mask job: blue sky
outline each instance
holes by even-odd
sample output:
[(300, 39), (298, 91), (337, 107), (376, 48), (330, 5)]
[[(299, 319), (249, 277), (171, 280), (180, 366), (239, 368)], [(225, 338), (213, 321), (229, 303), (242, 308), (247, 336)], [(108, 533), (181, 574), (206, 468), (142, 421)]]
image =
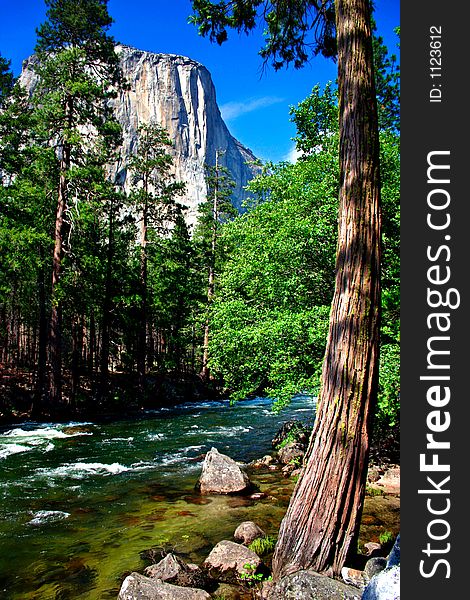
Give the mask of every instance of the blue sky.
[[(220, 47), (199, 36), (195, 27), (186, 23), (191, 11), (190, 0), (109, 0), (108, 9), (115, 22), (110, 31), (117, 41), (144, 50), (185, 55), (202, 63), (210, 72), (216, 88), (218, 104), (231, 133), (263, 160), (285, 160), (292, 156), (294, 145), (291, 139), (295, 134), (295, 128), (289, 120), (289, 107), (295, 105), (307, 96), (316, 83), (323, 84), (336, 78), (336, 67), (334, 63), (318, 57), (300, 70), (289, 69), (275, 72), (270, 67), (262, 72), (262, 60), (257, 53), (262, 46), (262, 27), (249, 36), (230, 31), (229, 41)], [(36, 41), (35, 29), (45, 20), (46, 7), (42, 0), (2, 0), (0, 27), (0, 52), (4, 58), (11, 60), (15, 74), (20, 73), (22, 61), (33, 52)], [(396, 37), (392, 30), (400, 23), (400, 0), (375, 0), (375, 17), (378, 29), (390, 51), (396, 53)]]

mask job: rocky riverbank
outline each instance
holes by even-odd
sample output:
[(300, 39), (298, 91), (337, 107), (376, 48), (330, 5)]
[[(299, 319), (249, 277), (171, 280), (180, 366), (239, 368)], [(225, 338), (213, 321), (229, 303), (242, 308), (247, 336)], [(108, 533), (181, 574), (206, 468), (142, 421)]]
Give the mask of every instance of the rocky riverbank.
[[(154, 563), (145, 567), (144, 574), (133, 572), (123, 581), (118, 600), (154, 599), (159, 598), (171, 600), (201, 600), (208, 598), (231, 600), (245, 600), (256, 598), (267, 600), (293, 599), (298, 600), (328, 600), (356, 598), (371, 600), (384, 597), (380, 591), (385, 584), (390, 590), (399, 585), (399, 543), (392, 547), (399, 531), (399, 465), (387, 464), (372, 464), (369, 469), (367, 493), (361, 528), (358, 559), (353, 567), (343, 569), (343, 582), (308, 571), (299, 572), (274, 584), (270, 579), (271, 559), (276, 537), (267, 534), (255, 521), (244, 521), (234, 530), (233, 539), (222, 540), (213, 547), (201, 564), (188, 563), (170, 549), (165, 555), (148, 552)], [(246, 498), (253, 504), (264, 503), (269, 512), (269, 496), (255, 485), (258, 476), (280, 475), (287, 481), (290, 494), (302, 470), (302, 463), (309, 435), (308, 428), (299, 422), (292, 422), (284, 425), (273, 441), (273, 452), (247, 465), (240, 466), (214, 448), (205, 457), (197, 487), (201, 495), (229, 494), (241, 501)]]

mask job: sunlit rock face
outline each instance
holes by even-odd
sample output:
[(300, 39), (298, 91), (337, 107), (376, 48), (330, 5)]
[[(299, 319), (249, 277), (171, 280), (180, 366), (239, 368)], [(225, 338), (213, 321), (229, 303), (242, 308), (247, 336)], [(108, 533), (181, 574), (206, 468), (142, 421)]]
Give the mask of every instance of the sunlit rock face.
[[(127, 158), (136, 148), (138, 126), (154, 121), (164, 127), (173, 143), (174, 169), (177, 180), (185, 182), (186, 186), (185, 196), (180, 200), (188, 207), (187, 222), (193, 224), (197, 217), (197, 205), (206, 198), (206, 189), (204, 164), (215, 164), (216, 149), (223, 151), (218, 162), (228, 168), (236, 184), (233, 197), (235, 206), (240, 209), (247, 192), (243, 188), (258, 170), (250, 162), (256, 160), (254, 155), (231, 135), (221, 116), (216, 99), (216, 93), (209, 71), (200, 63), (183, 56), (152, 53), (121, 45), (116, 49), (120, 57), (123, 74), (128, 85), (113, 102), (116, 116), (123, 129), (123, 142), (120, 165), (116, 167), (120, 182), (129, 190), (130, 183), (126, 167)], [(35, 59), (31, 58), (24, 62), (21, 82), (30, 90), (34, 88), (36, 78), (30, 68)]]

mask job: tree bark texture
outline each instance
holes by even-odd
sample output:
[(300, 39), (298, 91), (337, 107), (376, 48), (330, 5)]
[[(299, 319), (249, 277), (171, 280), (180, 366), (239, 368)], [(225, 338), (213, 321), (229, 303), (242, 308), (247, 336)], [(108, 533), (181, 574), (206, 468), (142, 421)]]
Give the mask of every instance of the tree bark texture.
[(140, 319), (138, 335), (138, 348), (137, 365), (139, 385), (140, 391), (143, 392), (145, 388), (146, 375), (147, 341), (148, 310), (147, 301), (147, 246), (148, 224), (148, 211), (149, 183), (146, 177), (144, 180), (144, 202), (140, 227), (140, 291), (141, 295), (140, 306)]
[(53, 258), (52, 269), (51, 312), (50, 335), (50, 352), (51, 374), (49, 392), (51, 404), (56, 406), (62, 403), (62, 342), (61, 319), (61, 303), (58, 297), (57, 290), (62, 270), (64, 227), (64, 216), (66, 208), (66, 191), (67, 183), (66, 179), (67, 159), (69, 162), (69, 149), (64, 145), (64, 156), (61, 161), (61, 171), (59, 185), (55, 225)]
[[(218, 205), (218, 179), (219, 175), (218, 166), (218, 151), (216, 151), (216, 164), (214, 194), (212, 212), (212, 225), (211, 250), (208, 281), (207, 302), (208, 308), (213, 300), (215, 289), (215, 259), (217, 240), (217, 224), (219, 216)], [(209, 318), (207, 318), (204, 329), (203, 356), (203, 362), (202, 366), (201, 377), (207, 382), (210, 378), (210, 373), (208, 365), (209, 355)]]
[[(34, 399), (32, 413), (37, 416), (45, 408), (46, 398), (46, 381), (47, 359), (47, 325), (46, 300), (44, 267), (41, 266), (38, 277), (39, 326), (38, 341), (37, 375), (36, 379)], [(43, 256), (43, 250), (39, 246), (39, 256), (42, 264)]]
[(322, 380), (315, 425), (306, 458), (304, 471), (296, 487), (281, 527), (273, 561), (273, 573), (275, 579), (305, 568), (338, 574), (356, 548), (365, 492), (371, 420), (375, 406), (378, 377), (380, 311), (380, 190), (378, 132), (373, 68), (369, 0), (337, 0), (336, 5), (340, 130), (340, 202), (335, 291), (331, 308), (329, 332), (322, 372)]
[(114, 203), (111, 197), (110, 201), (108, 235), (108, 243), (106, 265), (106, 274), (102, 313), (102, 333), (101, 337), (102, 341), (101, 347), (100, 366), (100, 394), (102, 397), (106, 396), (108, 391), (110, 343), (110, 319), (112, 307), (113, 264), (114, 254)]
[[(64, 251), (64, 241), (66, 233), (65, 213), (67, 208), (67, 176), (71, 163), (71, 144), (65, 139), (62, 145), (62, 155), (60, 159), (60, 171), (54, 237), (54, 244), (52, 268), (51, 311), (50, 334), (50, 351), (51, 373), (49, 392), (51, 405), (59, 406), (62, 402), (62, 341), (61, 318), (61, 303), (58, 296), (58, 288), (60, 277), (62, 273), (62, 263)], [(72, 130), (73, 122), (74, 104), (72, 96), (67, 96), (64, 105), (64, 113), (67, 124), (68, 130)]]

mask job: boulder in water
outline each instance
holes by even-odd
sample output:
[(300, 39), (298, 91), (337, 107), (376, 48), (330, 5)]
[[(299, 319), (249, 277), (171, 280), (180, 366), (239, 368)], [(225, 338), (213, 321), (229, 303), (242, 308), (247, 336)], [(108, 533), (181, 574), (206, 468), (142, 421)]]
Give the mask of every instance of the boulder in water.
[(251, 576), (267, 570), (262, 561), (256, 553), (244, 546), (227, 540), (223, 540), (216, 545), (205, 560), (202, 566), (207, 572), (210, 577), (218, 581), (229, 583), (239, 583), (250, 578)]
[(187, 564), (174, 554), (168, 553), (161, 561), (146, 568), (144, 572), (148, 577), (161, 580), (161, 581), (183, 587), (206, 588), (208, 583), (208, 579), (197, 565), (191, 564)]
[(234, 533), (234, 539), (238, 542), (240, 542), (247, 546), (252, 543), (255, 539), (267, 537), (265, 533), (257, 524), (252, 521), (245, 521), (238, 526)]
[(206, 455), (202, 468), (202, 472), (196, 486), (199, 490), (201, 494), (233, 494), (246, 492), (250, 489), (251, 483), (247, 475), (232, 458), (218, 452), (217, 448), (212, 448)]

